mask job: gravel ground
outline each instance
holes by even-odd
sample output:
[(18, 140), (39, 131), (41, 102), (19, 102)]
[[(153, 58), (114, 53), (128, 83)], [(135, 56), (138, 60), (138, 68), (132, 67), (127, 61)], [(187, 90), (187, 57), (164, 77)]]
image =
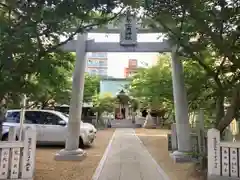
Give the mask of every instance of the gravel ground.
[(169, 130), (153, 129), (136, 129), (136, 133), (153, 157), (158, 163), (161, 167), (168, 175), (170, 179), (171, 180), (202, 180), (200, 176), (200, 174), (198, 174), (194, 171), (194, 167), (192, 163), (183, 163), (185, 164), (174, 163), (172, 159), (171, 159), (169, 155), (167, 142), (167, 138), (166, 134), (170, 132)]
[(37, 148), (36, 157), (36, 169), (35, 176), (34, 180), (91, 180), (93, 174), (98, 164), (101, 159), (104, 152), (113, 134), (114, 129), (108, 129), (104, 130), (101, 130), (97, 132), (97, 137), (92, 147), (85, 149), (87, 153), (87, 158), (80, 162), (69, 162), (55, 161), (54, 156), (56, 152), (64, 147), (43, 147)]

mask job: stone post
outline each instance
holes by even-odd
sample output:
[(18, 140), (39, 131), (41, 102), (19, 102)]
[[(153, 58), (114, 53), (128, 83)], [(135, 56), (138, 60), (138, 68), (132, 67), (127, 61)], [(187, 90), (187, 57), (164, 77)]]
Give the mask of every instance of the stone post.
[(220, 176), (221, 171), (220, 156), (220, 144), (219, 146), (220, 140), (220, 132), (216, 129), (210, 129), (207, 134), (208, 140), (208, 176)]
[(174, 122), (171, 126), (171, 134), (172, 146), (172, 150), (174, 150), (174, 151), (178, 149), (177, 144), (177, 136), (176, 129), (176, 125)]
[(206, 149), (205, 145), (206, 145), (205, 139), (204, 124), (204, 114), (203, 109), (200, 109), (198, 114), (197, 127), (198, 143), (198, 147), (200, 155), (205, 155), (206, 153)]
[(174, 103), (175, 111), (176, 125), (177, 137), (178, 151), (173, 152), (173, 157), (175, 161), (189, 161), (189, 155), (187, 155), (187, 153), (192, 151), (190, 132), (190, 127), (188, 113), (188, 107), (187, 96), (184, 84), (184, 79), (182, 62), (179, 58), (176, 47), (172, 52), (172, 75), (173, 89)]
[(73, 72), (72, 92), (70, 106), (70, 110), (67, 134), (65, 145), (65, 149), (61, 150), (60, 152), (56, 154), (55, 159), (58, 160), (82, 160), (84, 156), (85, 158), (86, 152), (81, 149), (79, 149), (79, 145), (80, 127), (81, 123), (82, 107), (83, 102), (84, 80), (84, 76), (86, 65), (86, 57), (85, 59), (86, 51), (86, 47), (85, 42), (87, 39), (87, 35), (85, 34), (79, 34), (77, 38), (76, 49), (76, 59), (74, 73)]

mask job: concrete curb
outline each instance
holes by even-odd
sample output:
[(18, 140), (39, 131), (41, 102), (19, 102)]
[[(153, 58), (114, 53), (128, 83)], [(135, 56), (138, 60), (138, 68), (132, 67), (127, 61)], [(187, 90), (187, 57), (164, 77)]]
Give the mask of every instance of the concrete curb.
[(103, 155), (103, 156), (100, 161), (95, 171), (93, 177), (92, 175), (92, 180), (98, 180), (100, 176), (106, 160), (107, 160), (107, 156), (109, 152), (111, 149), (112, 143), (115, 137), (116, 131), (116, 129), (113, 134), (111, 139), (110, 140), (108, 145)]
[(140, 143), (143, 148), (148, 154), (151, 159), (155, 165), (158, 171), (163, 177), (164, 179), (162, 180), (170, 180), (170, 178), (168, 176), (163, 170), (153, 157), (147, 149), (143, 143), (140, 139), (136, 134), (136, 132), (134, 129), (134, 134)]

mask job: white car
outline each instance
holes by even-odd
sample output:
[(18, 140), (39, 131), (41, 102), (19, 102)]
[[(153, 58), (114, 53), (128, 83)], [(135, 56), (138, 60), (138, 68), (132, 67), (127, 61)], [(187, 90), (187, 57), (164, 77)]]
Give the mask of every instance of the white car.
[[(37, 132), (37, 144), (52, 145), (58, 145), (65, 144), (66, 137), (67, 133), (68, 115), (57, 111), (49, 110), (25, 110), (25, 119), (24, 126), (30, 126), (35, 125)], [(85, 145), (91, 145), (95, 139), (97, 130), (92, 124), (86, 123), (81, 122), (80, 128), (79, 141), (79, 146), (81, 147)], [(19, 124), (20, 118), (20, 110), (8, 110), (5, 116), (5, 121), (3, 124), (2, 140), (7, 140), (8, 136), (9, 128), (10, 126), (19, 127), (20, 123)], [(18, 132), (16, 138), (18, 138), (19, 134)]]

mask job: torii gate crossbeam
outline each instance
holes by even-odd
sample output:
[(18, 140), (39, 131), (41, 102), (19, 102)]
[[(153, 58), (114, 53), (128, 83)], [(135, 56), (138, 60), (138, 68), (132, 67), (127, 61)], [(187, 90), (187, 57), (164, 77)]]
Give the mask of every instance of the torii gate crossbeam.
[[(158, 53), (167, 52), (171, 52), (172, 49), (169, 42), (168, 41), (158, 42), (143, 42), (139, 43), (135, 46), (122, 46), (118, 43), (112, 42), (96, 42), (93, 40), (87, 40), (86, 43), (86, 52), (160, 52)], [(63, 47), (65, 51), (74, 52), (75, 53), (77, 40), (73, 40), (68, 43)]]
[(188, 107), (186, 91), (184, 86), (183, 69), (182, 64), (178, 56), (176, 48), (166, 41), (162, 42), (137, 42), (137, 29), (134, 20), (130, 21), (130, 17), (126, 17), (124, 27), (120, 35), (120, 43), (99, 42), (95, 42), (92, 40), (87, 40), (87, 34), (79, 34), (76, 40), (71, 41), (62, 47), (65, 51), (76, 52), (76, 58), (75, 67), (73, 75), (72, 93), (70, 105), (70, 114), (69, 118), (67, 140), (66, 138), (65, 148), (55, 155), (55, 160), (81, 160), (85, 155), (84, 151), (78, 148), (80, 131), (83, 98), (84, 82), (84, 76), (86, 64), (86, 53), (89, 52), (161, 52), (172, 52), (172, 70), (173, 92), (174, 98), (175, 114), (178, 142), (178, 151), (173, 153), (173, 157), (180, 160), (189, 158), (186, 152), (191, 152), (192, 150), (190, 135), (190, 128), (188, 116)]

